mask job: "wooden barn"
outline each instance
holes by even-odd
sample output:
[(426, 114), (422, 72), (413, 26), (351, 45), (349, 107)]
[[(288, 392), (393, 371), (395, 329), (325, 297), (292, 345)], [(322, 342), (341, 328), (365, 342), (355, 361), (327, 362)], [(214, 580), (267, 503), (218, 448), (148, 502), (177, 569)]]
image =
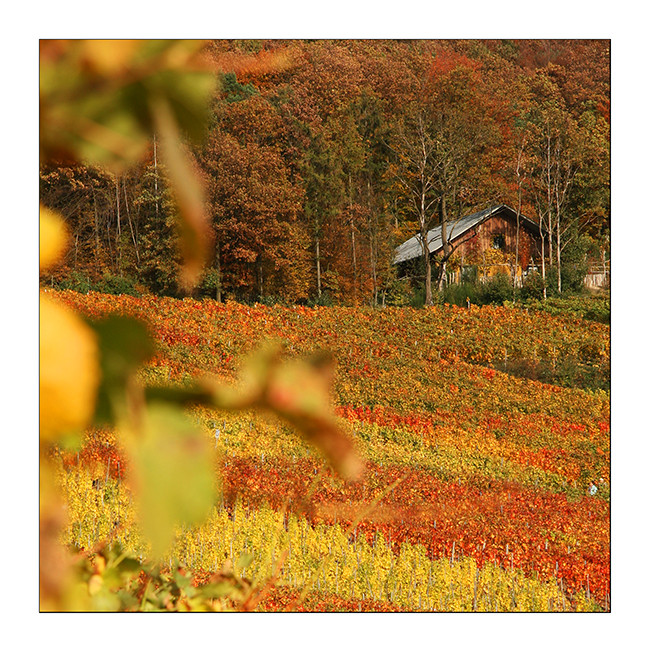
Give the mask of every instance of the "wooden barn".
[[(453, 256), (447, 264), (446, 281), (450, 283), (459, 282), (464, 272), (470, 269), (476, 269), (480, 278), (500, 273), (514, 274), (520, 284), (525, 275), (541, 266), (542, 242), (539, 225), (522, 215), (519, 216), (519, 229), (517, 229), (517, 211), (503, 204), (468, 215), (447, 224), (447, 233), (450, 244), (454, 250)], [(421, 259), (422, 251), (419, 233), (396, 248), (393, 263), (400, 268), (401, 275), (408, 275)], [(430, 230), (427, 235), (428, 247), (433, 264), (437, 263), (443, 252), (443, 246), (440, 225)]]

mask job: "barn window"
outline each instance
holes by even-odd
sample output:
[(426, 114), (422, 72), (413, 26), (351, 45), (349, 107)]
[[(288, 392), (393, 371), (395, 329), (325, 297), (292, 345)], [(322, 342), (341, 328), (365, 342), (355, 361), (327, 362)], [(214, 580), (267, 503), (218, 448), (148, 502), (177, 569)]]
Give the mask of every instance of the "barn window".
[(495, 249), (504, 249), (505, 247), (505, 235), (503, 234), (495, 234), (492, 239), (492, 247)]

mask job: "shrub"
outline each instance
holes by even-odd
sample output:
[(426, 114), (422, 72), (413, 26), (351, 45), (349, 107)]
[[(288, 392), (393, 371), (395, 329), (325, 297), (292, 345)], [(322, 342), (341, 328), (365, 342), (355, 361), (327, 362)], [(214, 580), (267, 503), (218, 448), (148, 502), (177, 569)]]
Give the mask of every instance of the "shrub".
[(424, 307), (425, 303), (425, 290), (424, 285), (418, 285), (414, 290), (410, 298), (410, 306), (414, 308), (420, 308)]
[(268, 306), (276, 306), (274, 305), (283, 306), (287, 306), (292, 304), (286, 299), (280, 296), (274, 295), (267, 295), (260, 298), (257, 303)]
[(206, 271), (199, 287), (200, 295), (212, 298), (216, 298), (220, 289), (222, 286), (221, 274), (214, 268), (210, 268)]
[(473, 304), (477, 305), (481, 303), (481, 288), (477, 283), (471, 282), (463, 282), (459, 284), (451, 284), (444, 288), (443, 299), (445, 303), (466, 307), (468, 297), (472, 305)]
[(530, 273), (524, 279), (521, 290), (521, 296), (522, 300), (541, 300), (543, 296), (543, 292), (544, 282), (541, 275), (537, 272)]
[(307, 307), (312, 307), (323, 306), (330, 307), (334, 305), (334, 301), (329, 291), (326, 290), (322, 292), (320, 297), (317, 296), (313, 298), (310, 298), (307, 302)]
[(504, 301), (512, 299), (513, 295), (513, 288), (511, 279), (506, 273), (500, 273), (483, 282), (479, 288), (478, 299), (481, 304), (503, 304)]
[(600, 300), (596, 299), (591, 299), (591, 305), (584, 311), (583, 318), (598, 322), (609, 324), (611, 320), (611, 311), (609, 299)]
[(87, 293), (93, 289), (93, 286), (89, 278), (80, 272), (75, 270), (70, 273), (68, 277), (54, 283), (54, 287), (63, 290), (72, 290), (81, 293)]
[(478, 281), (478, 265), (464, 266), (461, 271), (461, 283), (465, 283), (475, 285)]
[(545, 302), (540, 299), (527, 299), (524, 305), (531, 310), (536, 310), (545, 312), (553, 316), (574, 316), (602, 323), (610, 323), (610, 302), (608, 297), (576, 296), (563, 296), (561, 297), (551, 297)]
[(107, 294), (118, 295), (123, 294), (138, 297), (142, 295), (136, 287), (136, 281), (128, 276), (122, 276), (113, 274), (106, 272), (100, 281), (96, 283), (94, 289), (99, 292)]
[(385, 304), (388, 306), (405, 306), (410, 305), (414, 294), (410, 281), (407, 279), (394, 279), (387, 284), (385, 292)]

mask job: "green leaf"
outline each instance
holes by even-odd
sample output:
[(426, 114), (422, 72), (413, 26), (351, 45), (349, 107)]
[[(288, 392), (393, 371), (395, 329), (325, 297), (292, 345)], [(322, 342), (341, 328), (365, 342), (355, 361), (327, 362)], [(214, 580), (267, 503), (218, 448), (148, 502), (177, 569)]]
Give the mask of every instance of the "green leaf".
[(59, 444), (61, 448), (69, 452), (80, 452), (83, 446), (83, 434), (77, 430), (73, 431), (67, 431), (62, 433), (59, 440)]
[(137, 608), (139, 605), (139, 601), (136, 596), (124, 589), (119, 589), (115, 594), (118, 598), (122, 606), (122, 610), (131, 610)]
[(200, 387), (172, 387), (158, 386), (156, 387), (147, 387), (145, 390), (145, 397), (148, 402), (152, 402), (156, 401), (169, 403), (181, 406), (198, 405), (210, 406), (213, 402), (213, 397), (211, 392), (207, 389)]
[(218, 583), (208, 584), (200, 588), (201, 595), (208, 599), (214, 599), (228, 596), (234, 593), (238, 588), (230, 582), (216, 582)]
[(118, 316), (111, 316), (103, 320), (90, 323), (98, 338), (100, 349), (101, 380), (94, 420), (97, 425), (108, 424), (115, 424), (119, 416), (126, 397), (129, 378), (136, 372), (139, 366), (154, 353), (154, 344), (146, 326), (141, 322), (133, 318)]
[(247, 553), (243, 553), (237, 560), (235, 564), (235, 569), (239, 572), (244, 569), (248, 567), (252, 562), (254, 558), (253, 554)]
[(117, 568), (121, 574), (130, 575), (139, 574), (142, 569), (142, 565), (137, 559), (131, 558), (124, 558), (119, 564)]
[(214, 488), (211, 453), (207, 440), (192, 420), (176, 407), (161, 403), (154, 403), (146, 407), (141, 430), (129, 438), (133, 456), (133, 469), (139, 489), (141, 520), (145, 534), (151, 542), (154, 557), (160, 557), (172, 541), (176, 525), (195, 525), (207, 516), (212, 507), (214, 499)]
[(217, 76), (210, 72), (159, 70), (146, 79), (146, 87), (149, 97), (165, 98), (169, 104), (172, 113), (180, 130), (194, 141), (198, 141), (204, 137), (210, 114), (210, 100), (217, 87)]
[(173, 576), (174, 581), (179, 588), (183, 590), (187, 590), (187, 588), (191, 586), (191, 577), (182, 574), (179, 570), (175, 570)]

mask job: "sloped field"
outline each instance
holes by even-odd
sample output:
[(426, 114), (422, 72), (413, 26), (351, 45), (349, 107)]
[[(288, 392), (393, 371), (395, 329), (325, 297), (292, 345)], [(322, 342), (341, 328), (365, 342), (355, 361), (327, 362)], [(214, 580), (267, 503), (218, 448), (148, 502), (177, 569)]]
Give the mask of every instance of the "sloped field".
[[(526, 377), (522, 370), (543, 364), (546, 369), (575, 369), (581, 378), (609, 378), (609, 325), (502, 308), (361, 309), (246, 306), (213, 302), (58, 292), (56, 296), (91, 318), (116, 310), (146, 320), (160, 347), (142, 374), (150, 382), (173, 381), (208, 372), (232, 382), (242, 358), (268, 337), (283, 340), (289, 355), (302, 355), (326, 348), (336, 357), (335, 410), (348, 423), (368, 467), (361, 482), (342, 482), (308, 446), (282, 424), (258, 414), (229, 415), (197, 408), (193, 412), (214, 445), (219, 461), (223, 497), (208, 522), (194, 530), (180, 531), (174, 555), (201, 579), (246, 552), (251, 555), (246, 577), (264, 578), (279, 570), (278, 584), (257, 609), (328, 610), (560, 610), (609, 609), (609, 393), (570, 387), (565, 376), (548, 385)], [(123, 477), (128, 470), (111, 433), (95, 431), (79, 454), (65, 456), (62, 476), (69, 502), (68, 542), (88, 548), (110, 533), (130, 550), (145, 551), (133, 522), (130, 497)]]

